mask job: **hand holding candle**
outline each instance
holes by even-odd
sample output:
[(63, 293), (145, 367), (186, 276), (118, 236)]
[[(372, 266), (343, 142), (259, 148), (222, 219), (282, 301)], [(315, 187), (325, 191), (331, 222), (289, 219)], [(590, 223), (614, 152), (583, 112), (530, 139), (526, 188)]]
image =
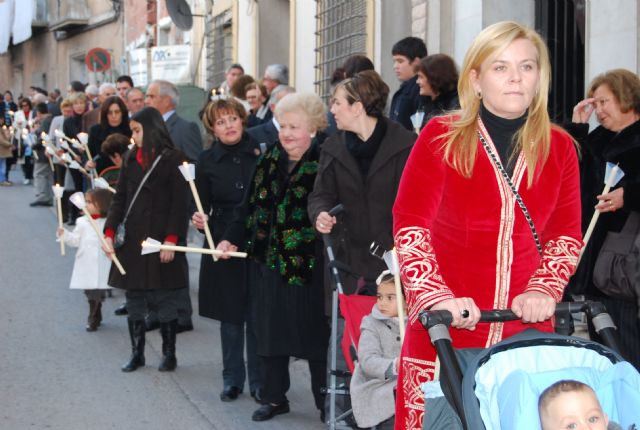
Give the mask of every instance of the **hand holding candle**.
[[(102, 233), (89, 213), (86, 207), (86, 202), (84, 196), (82, 192), (76, 192), (70, 196), (69, 200), (77, 207), (82, 210), (87, 219), (97, 235), (101, 241), (104, 249), (107, 249), (113, 251), (113, 249), (107, 242), (104, 237)], [(110, 252), (109, 255), (111, 259), (118, 269), (121, 275), (125, 275), (126, 272), (117, 257), (114, 252)]]
[(160, 242), (152, 238), (148, 238), (141, 243), (142, 250), (140, 254), (145, 255), (159, 252), (163, 250), (190, 253), (196, 253), (214, 255), (220, 257), (225, 256), (239, 258), (247, 258), (247, 252), (245, 252), (213, 250), (205, 248), (201, 248), (163, 244)]
[[(624, 175), (624, 172), (620, 169), (618, 165), (614, 165), (611, 163), (607, 163), (605, 177), (605, 186), (602, 193), (603, 195), (609, 193), (610, 189), (617, 184)], [(601, 212), (597, 209), (593, 215), (587, 230), (583, 239), (583, 246), (579, 255), (576, 266), (580, 263), (581, 259), (592, 234)]]
[[(195, 165), (184, 162), (179, 168), (185, 180), (189, 183), (196, 205), (197, 209), (199, 213), (204, 214), (204, 212), (197, 189), (194, 182), (195, 176)], [(213, 240), (212, 235), (208, 223), (205, 223), (204, 226), (205, 235), (210, 249), (215, 251), (215, 244)], [(215, 254), (211, 254), (214, 261), (217, 261), (217, 258)]]
[[(52, 188), (56, 201), (57, 211), (58, 225), (58, 229), (63, 229), (62, 210), (62, 205), (61, 201), (64, 191), (64, 190), (60, 185), (56, 183)], [(65, 247), (63, 238), (61, 236), (60, 241), (60, 251), (62, 256), (66, 255), (65, 254)]]

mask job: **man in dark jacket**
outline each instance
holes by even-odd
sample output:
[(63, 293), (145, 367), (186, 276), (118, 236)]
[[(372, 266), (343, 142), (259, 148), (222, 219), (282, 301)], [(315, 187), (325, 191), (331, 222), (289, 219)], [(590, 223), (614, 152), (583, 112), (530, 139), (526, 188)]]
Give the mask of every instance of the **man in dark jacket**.
[(397, 121), (410, 131), (414, 130), (410, 117), (416, 112), (421, 105), (429, 101), (427, 97), (421, 97), (419, 93), (419, 87), (417, 84), (417, 75), (414, 68), (427, 53), (426, 45), (423, 40), (415, 37), (407, 37), (397, 42), (392, 49), (392, 55), (394, 66), (394, 71), (399, 80), (402, 82), (400, 87), (393, 96), (389, 115), (390, 119)]
[(187, 155), (190, 161), (195, 162), (203, 148), (200, 130), (196, 123), (185, 120), (177, 114), (176, 109), (179, 103), (179, 96), (177, 88), (172, 83), (162, 80), (155, 80), (148, 87), (145, 97), (145, 105), (154, 107), (162, 114), (172, 139), (177, 148)]

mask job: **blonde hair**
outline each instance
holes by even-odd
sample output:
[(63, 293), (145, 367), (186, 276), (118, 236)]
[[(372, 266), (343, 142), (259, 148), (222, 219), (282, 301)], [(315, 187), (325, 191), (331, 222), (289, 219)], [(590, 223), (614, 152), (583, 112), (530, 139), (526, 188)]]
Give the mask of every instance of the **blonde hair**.
[(73, 93), (68, 96), (68, 100), (73, 104), (77, 103), (78, 102), (85, 102), (86, 104), (87, 99), (86, 95), (84, 93), (80, 92), (76, 92), (74, 93)]
[(283, 113), (301, 113), (305, 115), (308, 121), (309, 127), (314, 131), (321, 131), (327, 127), (326, 108), (320, 97), (313, 93), (290, 93), (285, 96), (276, 104), (275, 113), (276, 118), (279, 119)]
[(458, 92), (461, 109), (456, 112), (449, 131), (443, 134), (445, 141), (443, 145), (446, 162), (464, 177), (472, 177), (477, 151), (477, 120), (482, 100), (477, 97), (471, 81), (471, 72), (482, 73), (481, 66), (484, 61), (502, 52), (515, 40), (522, 39), (531, 41), (535, 47), (538, 55), (537, 60), (540, 76), (536, 93), (528, 109), (528, 114), (526, 122), (514, 137), (516, 144), (514, 155), (523, 150), (528, 173), (528, 187), (532, 185), (536, 169), (539, 163), (544, 164), (549, 153), (552, 127), (547, 110), (548, 96), (551, 77), (551, 69), (547, 47), (539, 34), (533, 30), (515, 22), (507, 21), (494, 24), (484, 29), (475, 39), (465, 56), (458, 84)]

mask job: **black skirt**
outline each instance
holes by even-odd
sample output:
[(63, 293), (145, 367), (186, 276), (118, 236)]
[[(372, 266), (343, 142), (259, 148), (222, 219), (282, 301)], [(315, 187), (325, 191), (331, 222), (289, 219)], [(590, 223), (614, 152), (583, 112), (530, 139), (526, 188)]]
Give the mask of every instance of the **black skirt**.
[(279, 274), (269, 269), (263, 264), (250, 264), (249, 282), (257, 282), (257, 306), (256, 325), (257, 347), (258, 355), (265, 356), (292, 356), (300, 358), (317, 360), (326, 358), (330, 331), (327, 319), (324, 313), (324, 306), (323, 285), (321, 276), (317, 277), (308, 285), (298, 286), (290, 285), (284, 282)]

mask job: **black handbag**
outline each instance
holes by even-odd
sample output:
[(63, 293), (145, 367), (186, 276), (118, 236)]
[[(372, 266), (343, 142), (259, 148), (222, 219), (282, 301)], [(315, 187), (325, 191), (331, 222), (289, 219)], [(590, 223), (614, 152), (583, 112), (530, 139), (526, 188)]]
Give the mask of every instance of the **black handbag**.
[(123, 246), (125, 242), (126, 232), (125, 224), (129, 214), (136, 199), (142, 187), (148, 178), (152, 171), (160, 160), (163, 154), (160, 154), (156, 159), (141, 181), (130, 203), (126, 213), (122, 221), (118, 225), (115, 232), (113, 244), (114, 248), (117, 249)]
[(638, 266), (638, 249), (634, 245), (640, 233), (640, 213), (631, 210), (621, 232), (608, 232), (595, 262), (593, 274), (593, 283), (599, 290), (608, 296), (616, 299), (631, 300), (636, 300), (635, 285)]

